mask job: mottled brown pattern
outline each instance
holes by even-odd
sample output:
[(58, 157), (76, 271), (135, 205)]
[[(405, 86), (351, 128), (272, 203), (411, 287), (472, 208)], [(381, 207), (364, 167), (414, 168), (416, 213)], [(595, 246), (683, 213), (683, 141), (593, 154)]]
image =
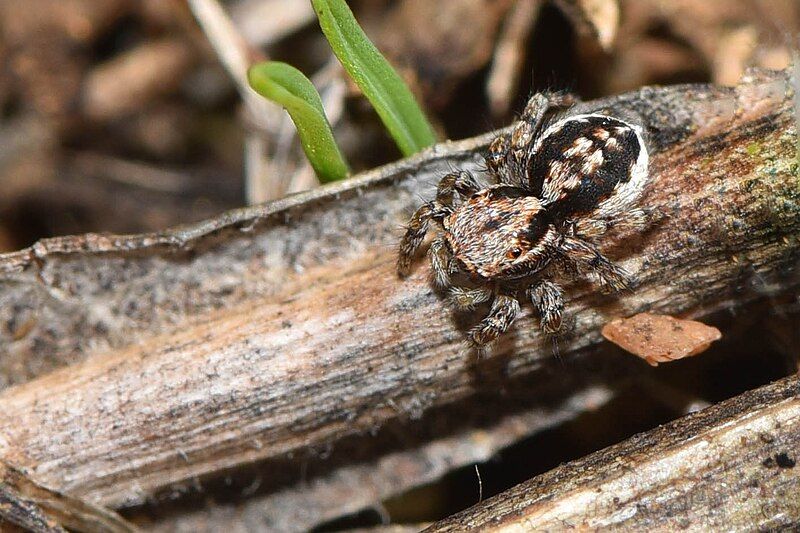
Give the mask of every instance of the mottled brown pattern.
[(529, 229), (534, 217), (541, 214), (543, 209), (539, 200), (533, 196), (505, 197), (502, 193), (506, 186), (500, 185), (483, 191), (466, 200), (462, 206), (443, 221), (443, 225), (447, 233), (445, 237), (455, 259), (459, 261), (467, 272), (489, 279), (503, 275), (510, 268), (526, 261), (535, 242), (531, 242), (541, 235), (529, 235)]

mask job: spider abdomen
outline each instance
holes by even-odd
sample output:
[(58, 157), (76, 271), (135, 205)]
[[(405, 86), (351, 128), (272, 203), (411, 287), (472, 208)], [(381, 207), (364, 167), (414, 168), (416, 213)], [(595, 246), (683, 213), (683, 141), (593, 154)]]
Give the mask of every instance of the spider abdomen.
[(564, 218), (592, 214), (600, 216), (607, 216), (618, 211), (634, 201), (640, 194), (647, 176), (648, 156), (640, 128), (616, 118), (595, 114), (571, 116), (558, 121), (547, 128), (534, 144), (527, 166), (528, 179), (533, 193), (541, 198), (553, 216)]

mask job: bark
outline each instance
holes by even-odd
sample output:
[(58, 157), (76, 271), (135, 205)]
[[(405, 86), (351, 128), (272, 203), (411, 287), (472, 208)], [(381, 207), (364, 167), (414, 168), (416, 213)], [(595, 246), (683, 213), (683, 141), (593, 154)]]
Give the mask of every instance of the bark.
[(521, 383), (554, 404), (592, 381), (614, 380), (628, 369), (620, 359), (592, 361), (586, 349), (602, 341), (598, 330), (612, 318), (646, 311), (694, 317), (797, 289), (800, 221), (795, 133), (790, 84), (786, 73), (758, 75), (734, 89), (694, 86), (650, 88), (584, 106), (623, 114), (637, 111), (648, 126), (653, 152), (651, 178), (642, 203), (658, 208), (667, 218), (642, 235), (610, 235), (604, 251), (640, 277), (639, 288), (623, 295), (601, 295), (587, 283), (569, 283), (567, 311), (574, 321), (574, 333), (559, 342), (570, 369), (553, 363), (551, 343), (541, 336), (529, 310), (486, 359), (480, 360), (464, 346), (463, 333), (480, 315), (449, 312), (428, 281), (428, 267), (422, 263), (408, 281), (397, 280), (393, 267), (399, 226), (451, 167), (476, 168), (490, 136), (440, 145), (418, 156), (338, 184), (269, 204), (231, 212), (206, 222), (156, 234), (129, 236), (88, 235), (45, 240), (26, 250), (0, 258), (1, 374), (12, 385), (0, 394), (0, 458), (27, 471), (42, 485), (107, 506), (135, 505), (174, 486), (258, 461), (287, 461), (310, 450), (323, 450), (374, 432), (395, 420), (415, 425), (423, 414)]
[(76, 531), (113, 533), (128, 533), (138, 531), (136, 527), (129, 523), (113, 512), (44, 487), (32, 480), (26, 473), (0, 460), (0, 529), (4, 530), (4, 523), (10, 523), (37, 533), (64, 532), (64, 526)]
[(478, 529), (485, 531), (543, 531), (575, 528), (585, 530), (667, 531), (772, 530), (795, 527), (800, 523), (800, 418), (800, 378), (793, 376), (749, 392), (552, 470), (428, 528), (427, 532), (460, 531)]
[[(506, 389), (503, 399), (487, 397), (455, 408), (438, 409), (411, 423), (389, 423), (369, 439), (369, 446), (364, 446), (363, 439), (352, 439), (350, 443), (339, 441), (333, 449), (318, 450), (317, 456), (294, 456), (294, 468), (274, 462), (256, 469), (249, 477), (237, 480), (227, 491), (242, 494), (244, 499), (229, 503), (208, 503), (201, 508), (167, 513), (154, 523), (150, 530), (157, 532), (190, 531), (305, 531), (331, 520), (370, 508), (385, 516), (381, 502), (412, 488), (437, 481), (441, 477), (461, 467), (487, 461), (507, 447), (538, 432), (563, 424), (582, 414), (601, 408), (614, 397), (614, 392), (603, 386), (595, 386), (579, 392), (570, 398), (560, 398), (550, 407), (541, 405), (541, 395)], [(301, 471), (300, 479), (284, 486), (276, 486), (274, 479), (288, 469), (295, 477)], [(516, 412), (511, 412), (510, 403), (524, 407)], [(204, 488), (205, 494), (215, 494), (214, 486)]]

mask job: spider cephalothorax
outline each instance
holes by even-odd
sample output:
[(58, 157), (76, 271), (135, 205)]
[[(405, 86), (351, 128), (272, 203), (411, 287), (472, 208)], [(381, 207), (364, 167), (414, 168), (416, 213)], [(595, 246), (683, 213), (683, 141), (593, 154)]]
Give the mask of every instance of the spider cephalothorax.
[[(490, 314), (469, 332), (470, 340), (479, 347), (494, 340), (510, 326), (520, 309), (518, 297), (523, 291), (539, 311), (544, 332), (556, 335), (562, 328), (563, 295), (559, 286), (543, 276), (552, 262), (595, 277), (606, 288), (618, 290), (632, 286), (633, 280), (628, 273), (605, 258), (591, 241), (613, 227), (643, 228), (648, 218), (648, 210), (631, 208), (641, 194), (647, 178), (648, 155), (641, 127), (621, 119), (597, 113), (585, 114), (558, 113), (558, 107), (567, 108), (573, 101), (565, 96), (535, 94), (509, 135), (501, 135), (491, 144), (486, 162), (489, 175), (499, 183), (481, 188), (467, 171), (448, 174), (438, 184), (436, 199), (421, 206), (411, 219), (400, 247), (398, 270), (402, 276), (408, 272), (412, 258), (424, 239), (430, 220), (440, 223), (445, 233), (431, 244), (430, 253), (436, 284), (450, 291), (454, 302), (463, 309), (491, 300)], [(466, 287), (452, 285), (452, 275), (461, 272), (470, 279)]]
[(542, 254), (545, 245), (555, 237), (554, 232), (548, 231), (547, 214), (538, 198), (528, 195), (518, 188), (501, 185), (487, 188), (467, 198), (460, 207), (442, 220), (445, 241), (454, 258), (467, 273), (476, 275), (484, 279), (510, 279), (544, 267)]

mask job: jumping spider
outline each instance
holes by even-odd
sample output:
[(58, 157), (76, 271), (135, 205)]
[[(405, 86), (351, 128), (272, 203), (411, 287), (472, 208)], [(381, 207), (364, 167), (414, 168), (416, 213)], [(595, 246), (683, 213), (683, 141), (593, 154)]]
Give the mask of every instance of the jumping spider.
[[(469, 339), (477, 348), (489, 344), (508, 329), (520, 311), (520, 292), (531, 301), (538, 311), (544, 333), (554, 335), (562, 331), (563, 294), (560, 286), (544, 276), (546, 267), (554, 265), (577, 274), (590, 274), (607, 290), (616, 291), (631, 287), (635, 280), (623, 269), (611, 263), (592, 242), (612, 228), (645, 228), (650, 211), (631, 208), (640, 196), (648, 175), (648, 153), (640, 126), (618, 118), (597, 113), (571, 114), (567, 110), (575, 101), (567, 95), (539, 94), (532, 97), (510, 134), (501, 135), (492, 142), (485, 160), (488, 174), (496, 183), (482, 189), (470, 173), (463, 171), (446, 174), (439, 183), (435, 199), (422, 205), (413, 215), (401, 242), (397, 267), (401, 277), (408, 274), (413, 257), (423, 241), (431, 220), (437, 222), (445, 231), (430, 246), (429, 254), (436, 285), (449, 291), (454, 305), (467, 310), (480, 303), (491, 302), (489, 314), (469, 332)], [(464, 283), (453, 284), (453, 276), (460, 276)]]

